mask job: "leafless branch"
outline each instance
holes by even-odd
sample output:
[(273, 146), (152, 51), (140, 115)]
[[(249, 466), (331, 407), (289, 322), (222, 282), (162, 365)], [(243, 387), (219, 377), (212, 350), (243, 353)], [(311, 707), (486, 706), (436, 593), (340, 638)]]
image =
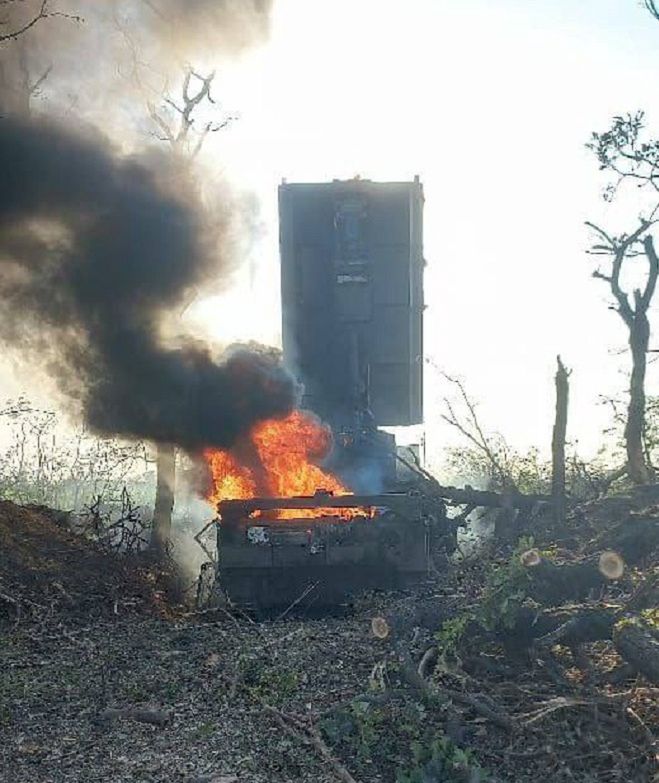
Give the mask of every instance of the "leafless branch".
[(198, 155), (208, 135), (224, 129), (236, 118), (230, 114), (217, 121), (209, 120), (200, 129), (196, 124), (195, 112), (202, 103), (217, 104), (210, 91), (215, 77), (215, 70), (205, 77), (188, 65), (184, 72), (184, 77), (179, 98), (174, 98), (165, 92), (162, 98), (163, 106), (170, 109), (178, 116), (178, 121), (170, 121), (158, 110), (153, 102), (147, 102), (147, 108), (151, 119), (161, 132), (155, 135), (158, 139), (168, 142), (174, 149), (184, 152), (192, 159)]
[[(0, 43), (11, 41), (15, 40), (26, 33), (40, 22), (46, 18), (59, 17), (82, 23), (82, 17), (78, 15), (49, 10), (48, 5), (50, 0), (41, 0), (41, 4), (38, 11), (26, 22), (19, 27), (7, 33), (0, 34)], [(10, 4), (5, 1), (5, 5)], [(6, 25), (6, 22), (1, 23)]]
[(49, 0), (42, 0), (39, 10), (31, 19), (20, 27), (8, 33), (2, 34), (0, 36), (0, 42), (14, 40), (32, 28), (42, 20), (46, 18), (50, 15), (48, 11), (48, 4)]
[(444, 401), (449, 414), (442, 414), (442, 419), (455, 428), (481, 451), (485, 454), (487, 458), (496, 471), (503, 486), (515, 489), (509, 473), (500, 462), (482, 428), (476, 412), (475, 405), (469, 397), (461, 381), (442, 372), (442, 376), (457, 388), (468, 415), (468, 424), (462, 424), (452, 404), (447, 398)]
[[(608, 283), (618, 304), (618, 312), (628, 325), (633, 322), (635, 312), (630, 303), (628, 294), (623, 291), (620, 284), (620, 276), (624, 260), (632, 255), (631, 250), (635, 244), (640, 241), (642, 236), (655, 221), (642, 219), (636, 230), (629, 235), (623, 235), (619, 237), (611, 236), (600, 227), (589, 221), (585, 224), (605, 240), (606, 244), (593, 246), (598, 254), (607, 254), (612, 256), (611, 274), (607, 275), (598, 270), (593, 272), (593, 277), (603, 280)], [(654, 253), (651, 237), (646, 237), (643, 241), (644, 251), (650, 262), (650, 272), (645, 292), (639, 301), (649, 303), (656, 284), (656, 255), (654, 265), (648, 253), (648, 247), (645, 240), (650, 240), (649, 245), (651, 252)], [(645, 298), (649, 293), (649, 298)]]
[(152, 120), (161, 130), (163, 132), (163, 136), (158, 138), (169, 142), (173, 147), (176, 143), (176, 138), (173, 134), (170, 128), (163, 118), (158, 114), (157, 110), (153, 104), (149, 102), (147, 105), (147, 109)]
[(656, 0), (644, 0), (644, 4), (646, 9), (650, 12), (655, 19), (659, 20), (659, 7), (657, 4)]

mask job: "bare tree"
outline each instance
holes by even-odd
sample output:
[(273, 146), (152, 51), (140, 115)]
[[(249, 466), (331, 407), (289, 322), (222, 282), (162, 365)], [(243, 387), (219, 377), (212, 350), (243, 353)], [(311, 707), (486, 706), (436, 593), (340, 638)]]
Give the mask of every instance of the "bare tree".
[(80, 22), (83, 18), (76, 14), (67, 13), (54, 9), (51, 4), (52, 0), (38, 0), (38, 3), (27, 4), (22, 0), (3, 0), (0, 4), (5, 15), (0, 15), (0, 27), (5, 29), (0, 34), (0, 44), (16, 40), (27, 33), (44, 20), (49, 18), (60, 17)]
[[(640, 188), (647, 188), (652, 194), (649, 209), (638, 217), (636, 226), (630, 232), (616, 235), (593, 223), (587, 223), (599, 239), (590, 250), (591, 254), (604, 256), (609, 259), (608, 269), (596, 269), (593, 276), (607, 283), (615, 301), (614, 308), (628, 329), (628, 341), (632, 359), (625, 437), (628, 476), (635, 483), (646, 483), (652, 479), (652, 470), (646, 459), (644, 445), (646, 400), (645, 383), (650, 334), (650, 324), (648, 314), (655, 291), (659, 269), (659, 262), (650, 230), (657, 221), (656, 216), (659, 210), (659, 140), (643, 141), (641, 137), (644, 126), (644, 114), (638, 113), (615, 117), (611, 129), (602, 134), (595, 133), (588, 147), (595, 152), (601, 169), (612, 173), (615, 179), (607, 188), (605, 197), (612, 201), (625, 181), (633, 182)], [(622, 273), (630, 268), (638, 273), (638, 264), (633, 260), (639, 257), (645, 259), (646, 269), (643, 283), (630, 292), (625, 290), (621, 281)]]
[(227, 127), (236, 118), (222, 113), (219, 117), (199, 122), (196, 115), (197, 110), (204, 105), (216, 107), (216, 102), (212, 96), (211, 90), (216, 74), (214, 70), (206, 76), (196, 72), (191, 66), (186, 66), (181, 90), (178, 98), (174, 98), (165, 91), (159, 108), (152, 102), (147, 103), (149, 115), (155, 127), (153, 135), (158, 139), (169, 144), (173, 150), (191, 159), (198, 155), (209, 133), (215, 133)]
[[(183, 68), (183, 80), (178, 97), (172, 97), (165, 85), (158, 104), (146, 100), (147, 111), (154, 128), (152, 134), (156, 139), (169, 145), (174, 153), (192, 162), (196, 158), (209, 134), (217, 132), (228, 126), (234, 117), (221, 113), (210, 91), (216, 75), (214, 71), (204, 76), (188, 65)], [(176, 456), (175, 446), (168, 444), (157, 444), (157, 486), (154, 510), (152, 543), (154, 551), (160, 556), (166, 551), (171, 532), (171, 519), (175, 500)], [(138, 51), (126, 30), (122, 27), (122, 32), (131, 51), (133, 65), (132, 76), (142, 91), (146, 92), (140, 73), (145, 65), (138, 60)], [(198, 112), (205, 108), (215, 109), (213, 119), (198, 120)]]

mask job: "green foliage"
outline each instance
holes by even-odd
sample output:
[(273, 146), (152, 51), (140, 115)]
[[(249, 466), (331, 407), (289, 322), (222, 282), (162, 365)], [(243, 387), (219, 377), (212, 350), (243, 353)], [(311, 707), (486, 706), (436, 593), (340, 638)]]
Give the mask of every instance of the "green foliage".
[[(633, 172), (643, 179), (646, 169), (652, 171), (659, 161), (659, 142), (652, 140), (645, 142), (641, 140), (641, 134), (645, 127), (645, 118), (643, 110), (635, 113), (615, 116), (610, 129), (602, 133), (593, 133), (590, 141), (586, 146), (595, 153), (601, 170), (608, 170), (621, 177)], [(615, 189), (604, 194), (609, 201), (615, 193)]]
[(298, 689), (298, 676), (294, 670), (279, 666), (255, 657), (243, 656), (238, 662), (242, 683), (254, 697), (274, 705), (279, 705), (290, 699)]
[[(525, 453), (519, 452), (510, 447), (501, 436), (492, 437), (490, 444), (494, 457), (504, 473), (507, 486), (515, 486), (520, 492), (532, 494), (542, 494), (548, 492), (551, 484), (551, 462), (542, 459), (537, 448), (533, 448)], [(460, 476), (460, 481), (486, 487), (494, 491), (504, 490), (504, 479), (495, 465), (482, 449), (474, 447), (461, 447), (448, 450), (447, 469), (451, 475)]]
[(378, 744), (381, 737), (383, 718), (382, 711), (374, 707), (370, 703), (357, 700), (350, 705), (350, 710), (354, 724), (357, 730), (357, 753), (363, 757), (368, 757), (372, 754), (373, 750)]
[(423, 703), (415, 701), (410, 701), (405, 703), (400, 716), (397, 722), (398, 727), (405, 736), (409, 742), (419, 741), (425, 733), (425, 728), (428, 721), (428, 711), (426, 707)]
[(492, 568), (488, 575), (483, 596), (477, 618), (486, 629), (492, 630), (501, 625), (505, 627), (511, 627), (517, 612), (528, 596), (528, 588), (530, 581), (529, 571), (523, 564), (521, 560), (521, 554), (533, 548), (533, 539), (524, 537), (518, 541), (514, 551), (507, 562), (501, 566)]
[(380, 746), (384, 733), (385, 717), (381, 709), (367, 701), (356, 699), (347, 708), (328, 715), (321, 723), (321, 729), (332, 745), (345, 745), (362, 760), (369, 760)]
[[(487, 630), (492, 631), (502, 626), (506, 628), (511, 628), (520, 607), (529, 600), (528, 591), (531, 577), (528, 568), (522, 563), (522, 555), (535, 547), (533, 537), (522, 537), (506, 562), (494, 565), (488, 573), (482, 597), (477, 611), (464, 612), (445, 621), (435, 636), (438, 647), (440, 663), (447, 664), (460, 659), (460, 647), (468, 625), (473, 622), (477, 623)], [(538, 552), (539, 557), (552, 558), (552, 552), (549, 548)]]
[(449, 659), (459, 659), (458, 651), (466, 628), (469, 623), (475, 619), (475, 614), (468, 612), (444, 621), (440, 629), (435, 636), (438, 646), (441, 659), (445, 662)]
[(488, 773), (478, 764), (470, 750), (461, 749), (447, 737), (443, 736), (436, 739), (429, 745), (416, 742), (412, 744), (413, 758), (413, 764), (411, 768), (399, 772), (396, 779), (396, 783), (483, 783), (488, 780)]
[(173, 702), (181, 695), (182, 685), (180, 679), (176, 678), (172, 679), (161, 681), (158, 690), (159, 698), (166, 703)]

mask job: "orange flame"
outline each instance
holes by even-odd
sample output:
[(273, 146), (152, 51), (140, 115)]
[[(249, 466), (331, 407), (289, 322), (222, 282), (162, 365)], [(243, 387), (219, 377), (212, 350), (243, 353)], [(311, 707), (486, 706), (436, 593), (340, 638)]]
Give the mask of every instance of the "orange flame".
[(249, 469), (240, 465), (230, 453), (222, 450), (207, 449), (204, 454), (212, 476), (213, 484), (207, 498), (214, 505), (224, 499), (246, 499), (256, 495), (256, 483)]
[[(328, 454), (332, 443), (330, 429), (310, 414), (295, 410), (286, 418), (265, 420), (254, 426), (248, 437), (260, 464), (252, 467), (241, 463), (233, 452), (213, 449), (208, 449), (203, 453), (212, 475), (212, 487), (207, 497), (212, 504), (228, 499), (247, 499), (253, 497), (280, 497), (311, 496), (321, 489), (337, 495), (353, 494), (335, 476), (323, 470), (311, 460), (318, 461)], [(275, 518), (298, 518), (328, 515), (351, 517), (365, 512), (354, 509), (281, 509), (274, 514)]]

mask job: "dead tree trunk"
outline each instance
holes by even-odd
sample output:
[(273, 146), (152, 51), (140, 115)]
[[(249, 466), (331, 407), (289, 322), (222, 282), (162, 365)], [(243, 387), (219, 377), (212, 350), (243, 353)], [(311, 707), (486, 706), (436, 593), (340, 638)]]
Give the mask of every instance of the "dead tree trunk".
[(640, 303), (641, 296), (639, 291), (635, 291), (636, 306), (633, 320), (629, 326), (629, 341), (632, 357), (632, 368), (630, 380), (630, 392), (627, 421), (625, 428), (625, 438), (629, 477), (636, 484), (648, 483), (651, 479), (651, 472), (646, 462), (644, 450), (645, 410), (646, 405), (645, 384), (647, 353), (649, 345), (650, 327), (646, 312)]
[(565, 448), (567, 425), (569, 389), (569, 373), (562, 362), (560, 356), (557, 356), (557, 370), (555, 378), (556, 392), (556, 400), (555, 419), (552, 440), (552, 490), (553, 512), (554, 521), (557, 526), (563, 524), (565, 520), (566, 505), (565, 486)]
[(171, 531), (171, 522), (174, 503), (175, 479), (175, 447), (170, 445), (159, 444), (157, 448), (157, 482), (151, 542), (151, 549), (159, 558), (166, 553)]
[[(636, 231), (622, 238), (612, 238), (602, 230), (589, 223), (608, 244), (595, 246), (594, 251), (612, 254), (613, 258), (610, 276), (599, 271), (593, 272), (594, 276), (607, 282), (617, 302), (616, 310), (627, 327), (632, 358), (632, 367), (630, 379), (630, 395), (625, 433), (628, 477), (636, 484), (645, 484), (652, 480), (652, 471), (646, 459), (644, 450), (645, 412), (645, 380), (650, 331), (649, 320), (647, 314), (653, 298), (659, 274), (659, 260), (655, 250), (652, 236), (648, 235), (641, 238), (653, 222), (642, 220)], [(642, 244), (648, 267), (647, 281), (643, 290), (635, 289), (633, 293), (634, 305), (630, 303), (629, 295), (621, 288), (620, 279), (623, 264), (626, 259), (641, 254), (634, 249), (638, 242)]]
[(570, 387), (569, 378), (570, 374), (561, 360), (561, 356), (557, 356), (556, 382), (556, 414), (554, 420), (554, 429), (551, 441), (551, 463), (552, 467), (551, 480), (551, 493), (553, 508), (554, 524), (561, 525), (565, 520), (565, 439), (567, 432), (567, 416)]

